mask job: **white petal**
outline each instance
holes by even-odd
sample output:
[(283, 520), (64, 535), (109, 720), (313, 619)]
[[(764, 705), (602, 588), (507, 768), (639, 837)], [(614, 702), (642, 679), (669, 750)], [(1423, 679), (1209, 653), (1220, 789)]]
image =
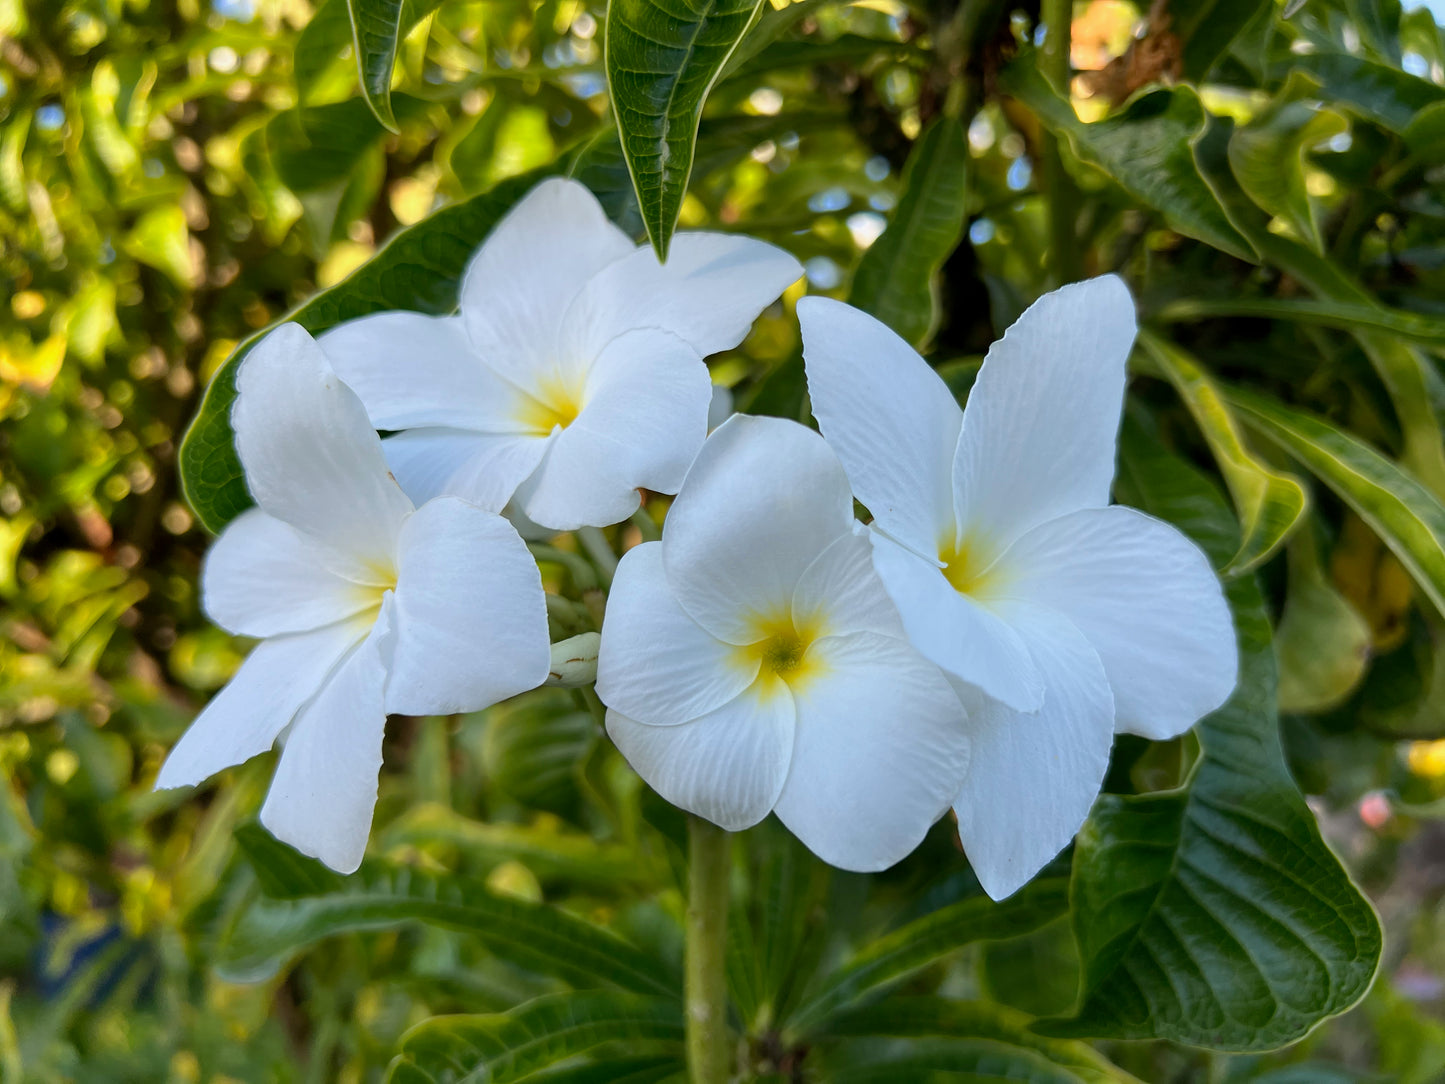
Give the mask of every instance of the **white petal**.
[(412, 505), (389, 474), (377, 435), (359, 399), (332, 370), (323, 352), (299, 325), (287, 323), (270, 332), (244, 359), (237, 377), (238, 394), (232, 413), (237, 451), (245, 471), (247, 486), (259, 506), (270, 515), (361, 559), (385, 564), (393, 556), (397, 531)]
[(376, 800), (385, 724), (384, 688), (392, 638), (392, 599), (388, 595), (370, 635), (342, 661), (318, 695), (301, 711), (286, 740), (273, 781), (260, 814), (261, 823), (281, 841), (345, 874), (356, 870), (364, 853)]
[(1173, 737), (1225, 702), (1237, 681), (1238, 653), (1232, 618), (1217, 578), (1204, 552), (1173, 526), (1129, 508), (1115, 506), (1078, 512), (1033, 529), (1007, 552), (999, 590), (1061, 611), (1080, 629), (1101, 658), (1115, 698), (1118, 729), (1158, 740)]
[(157, 790), (196, 784), (227, 767), (236, 765), (270, 749), (276, 738), (301, 708), (325, 683), (339, 659), (367, 633), (366, 625), (348, 622), (296, 635), (275, 637), (257, 645), (232, 678), (197, 717), (167, 757), (155, 782)]
[(596, 691), (608, 707), (642, 724), (657, 726), (685, 723), (713, 711), (739, 695), (758, 676), (759, 661), (708, 634), (679, 607), (666, 582), (661, 543), (649, 542), (630, 549), (619, 563), (609, 595), (597, 667)]
[(537, 367), (555, 361), (561, 318), (588, 280), (604, 267), (636, 251), (636, 245), (608, 220), (599, 203), (587, 188), (574, 180), (555, 178), (541, 182), (496, 225), (468, 266), (460, 292), (461, 315), (475, 349), (496, 371), (529, 387)]
[(809, 651), (827, 670), (794, 688), (798, 725), (790, 771), (775, 810), (786, 826), (822, 860), (844, 869), (867, 872), (888, 868), (912, 851), (957, 795), (969, 762), (969, 745), (960, 704), (943, 675), (904, 641), (870, 632), (820, 639)]
[(828, 636), (867, 631), (905, 640), (906, 633), (900, 616), (873, 564), (871, 532), (858, 523), (854, 531), (837, 539), (826, 548), (803, 573), (793, 595), (792, 610), (795, 620), (819, 619)]
[(336, 372), (363, 402), (375, 429), (401, 430), (419, 427), (454, 427), (492, 432), (521, 432), (516, 416), (523, 397), (521, 391), (487, 367), (471, 344), (460, 316), (437, 317), (410, 312), (383, 312), (342, 323), (317, 338)]
[(707, 438), (669, 512), (662, 545), (668, 580), (679, 603), (699, 624), (719, 638), (735, 643), (752, 643), (755, 617), (772, 615), (788, 605), (804, 571), (833, 540), (853, 530), (852, 499), (841, 464), (819, 436), (798, 423), (780, 419), (735, 415)]
[(617, 335), (631, 328), (662, 328), (684, 338), (702, 357), (734, 347), (744, 339), (757, 316), (803, 274), (801, 265), (785, 251), (745, 236), (686, 231), (673, 236), (667, 264), (660, 264), (649, 245), (602, 269), (582, 290), (564, 320), (563, 338), (566, 348), (589, 356)]
[(1038, 608), (1014, 606), (1008, 616), (1025, 631), (1047, 686), (1043, 705), (1034, 713), (1019, 713), (976, 693), (966, 701), (973, 754), (963, 787), (954, 804), (963, 847), (984, 890), (996, 901), (1018, 890), (1069, 843), (1083, 823), (1101, 787), (1108, 764), (1113, 732), (1113, 702), (1101, 662), (1081, 633), (1060, 617)]
[(1110, 275), (1063, 287), (1037, 300), (990, 350), (967, 401), (954, 478), (960, 532), (976, 535), (981, 543), (999, 552), (1030, 527), (1077, 509), (1106, 506), (1115, 469), (1116, 443), (1123, 399), (1127, 359), (1137, 330), (1133, 302), (1120, 278)]
[(900, 614), (910, 641), (922, 654), (942, 668), (951, 678), (977, 687), (1018, 710), (1032, 711), (1043, 701), (1044, 681), (1022, 638), (1002, 618), (973, 599), (953, 589), (939, 569), (876, 533), (873, 540), (874, 564)]
[(587, 373), (582, 409), (574, 421), (556, 435), (536, 473), (518, 493), (519, 509), (536, 524), (559, 530), (608, 525), (625, 518), (638, 508), (640, 488), (675, 494), (705, 437), (711, 386), (706, 368), (695, 352), (677, 336), (653, 330), (627, 332), (608, 343)]
[(205, 556), (202, 575), (203, 609), (214, 622), (234, 634), (261, 638), (319, 628), (355, 615), (374, 606), (379, 592), (373, 588), (383, 583), (377, 572), (332, 546), (301, 533), (256, 507), (232, 520)]
[(418, 506), (440, 495), (457, 496), (489, 511), (501, 511), (512, 498), (519, 485), (535, 471), (547, 449), (550, 438), (527, 435), (494, 434), (447, 428), (417, 428), (393, 435), (382, 442), (383, 451), (394, 476), (407, 495)]
[(907, 343), (880, 321), (848, 305), (824, 298), (808, 297), (798, 303), (811, 405), (822, 432), (846, 469), (855, 494), (885, 531), (922, 553), (936, 554), (941, 540), (952, 541), (955, 528), (953, 468), (963, 414), (944, 382)]
[(401, 533), (395, 601), (395, 649), (386, 695), (387, 711), (408, 714), (446, 714), (475, 711), (542, 684), (550, 669), (550, 649), (545, 598), (537, 565), (514, 528), (502, 516), (445, 496), (429, 502), (409, 518)]
[(639, 723), (609, 709), (607, 716), (607, 731), (628, 762), (649, 785), (668, 801), (729, 831), (741, 831), (761, 821), (772, 809), (787, 775), (793, 742), (793, 701), (784, 689), (763, 697), (747, 691), (711, 713), (678, 726), (655, 726)]

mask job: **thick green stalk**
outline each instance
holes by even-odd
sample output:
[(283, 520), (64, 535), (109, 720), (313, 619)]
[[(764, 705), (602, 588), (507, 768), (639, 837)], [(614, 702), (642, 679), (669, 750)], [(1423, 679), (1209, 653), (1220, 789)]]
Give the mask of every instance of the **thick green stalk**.
[[(1077, 236), (1078, 193), (1063, 165), (1059, 141), (1050, 131), (1042, 134), (1041, 172), (1048, 203), (1049, 239), (1049, 272), (1052, 286), (1059, 286), (1078, 279), (1082, 272)], [(1070, 56), (1073, 0), (1041, 0), (1041, 17), (1045, 34), (1039, 58), (1041, 72), (1065, 98), (1070, 94), (1071, 64)]]
[(689, 864), (685, 954), (686, 1048), (691, 1084), (727, 1084), (731, 1076), (732, 1055), (727, 1023), (726, 930), (729, 901), (730, 834), (697, 816), (689, 816)]

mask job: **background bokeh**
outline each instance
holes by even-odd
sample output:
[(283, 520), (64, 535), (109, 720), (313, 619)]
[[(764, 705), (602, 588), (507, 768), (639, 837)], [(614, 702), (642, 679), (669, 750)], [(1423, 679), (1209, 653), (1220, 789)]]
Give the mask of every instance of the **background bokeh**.
[[(269, 954), (237, 942), (271, 844), (253, 822), (271, 767), (263, 757), (192, 793), (151, 791), (166, 750), (248, 649), (204, 621), (196, 581), (207, 540), (178, 489), (176, 449), (208, 380), (238, 342), (361, 265), (395, 231), (606, 132), (599, 7), (579, 0), (412, 0), (394, 97), (401, 132), (386, 133), (357, 95), (344, 0), (0, 0), (0, 766), (0, 1079), (7, 1081), (380, 1081), (405, 1028), (437, 1012), (503, 1010), (555, 985), (499, 959), (465, 930), (395, 923)], [(1361, 1006), (1280, 1055), (1230, 1058), (1158, 1043), (1109, 1047), (1112, 1059), (1147, 1082), (1445, 1080), (1445, 672), (1439, 618), (1365, 523), (1321, 489), (1308, 529), (1262, 572), (1280, 627), (1283, 727), (1292, 766), (1329, 838), (1379, 909), (1387, 931), (1385, 967)], [(499, 894), (553, 901), (677, 957), (676, 820), (645, 793), (570, 695), (559, 692), (469, 718), (392, 720), (372, 850), (405, 869), (474, 875)], [(787, 247), (806, 263), (808, 289), (840, 296), (894, 207), (907, 154), (947, 84), (929, 49), (949, 3), (803, 1), (768, 12), (788, 22), (774, 45), (723, 78), (710, 99), (682, 226), (744, 230)], [(1251, 268), (1185, 238), (1079, 166), (1089, 203), (1084, 270), (1126, 269), (1148, 314), (1170, 321), (1218, 372), (1306, 404), (1386, 449), (1410, 445), (1359, 346), (1340, 329), (1187, 308), (1200, 299), (1297, 296), (1288, 274)], [(1346, 105), (1324, 139), (1306, 145), (1301, 178), (1331, 257), (1397, 309), (1445, 318), (1445, 139), (1414, 146), (1377, 116)], [(994, 93), (983, 73), (987, 103), (968, 128), (968, 231), (942, 271), (930, 357), (962, 391), (986, 346), (1045, 285), (1046, 221), (1035, 178), (1040, 128), (1018, 101)], [(1419, 8), (1380, 38), (1391, 5), (1310, 0), (1287, 18), (1274, 5), (1204, 89), (1209, 109), (1248, 123), (1282, 88), (1268, 58), (1336, 47), (1445, 92), (1445, 44), (1431, 12)], [(790, 862), (792, 890), (817, 897), (788, 968), (839, 955), (916, 910), (975, 891), (944, 825), (918, 854), (884, 878), (826, 877), (765, 825), (757, 862)], [(1032, 1015), (1067, 1009), (1074, 983), (1067, 932), (1058, 922), (1029, 937), (966, 948), (930, 972), (920, 988), (979, 993)], [(804, 408), (793, 305), (799, 286), (711, 369), (742, 408), (798, 416)], [(1075, 109), (1092, 119), (1148, 80), (1120, 61), (1151, 15), (1125, 0), (1075, 4)], [(1145, 790), (1173, 784), (1193, 754), (1188, 740), (1150, 749), (1122, 743), (1109, 788)], [(1179, 451), (1208, 467), (1209, 451), (1167, 383), (1141, 371), (1134, 402)], [(799, 1078), (788, 1053), (759, 1048), (753, 1059), (781, 1080)], [(1429, 355), (1432, 418), (1445, 404), (1437, 354)]]

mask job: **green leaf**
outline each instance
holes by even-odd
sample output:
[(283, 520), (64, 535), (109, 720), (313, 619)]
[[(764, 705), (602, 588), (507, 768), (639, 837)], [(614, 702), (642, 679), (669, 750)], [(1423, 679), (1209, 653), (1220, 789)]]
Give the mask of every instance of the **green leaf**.
[(1219, 318), (1253, 317), (1286, 321), (1351, 330), (1382, 331), (1437, 348), (1445, 347), (1445, 320), (1438, 316), (1403, 311), (1367, 301), (1262, 298), (1241, 296), (1225, 298), (1182, 298), (1168, 303), (1151, 315), (1154, 319), (1165, 322), (1181, 322)]
[[(1137, 1084), (1134, 1077), (1113, 1065), (1086, 1044), (1042, 1037), (1030, 1031), (1030, 1016), (992, 1003), (954, 1001), (932, 996), (892, 997), (880, 1003), (839, 1015), (816, 1034), (816, 1041), (829, 1044), (823, 1055), (824, 1078), (833, 1084), (958, 1079), (1025, 1081), (1034, 1084)], [(905, 1040), (880, 1048), (876, 1044), (857, 1040), (884, 1039)]]
[(1290, 67), (1308, 74), (1321, 85), (1325, 99), (1346, 106), (1398, 134), (1403, 134), (1418, 114), (1433, 103), (1445, 101), (1445, 88), (1387, 65), (1345, 53), (1317, 52), (1291, 58)]
[(1100, 169), (1123, 190), (1163, 215), (1171, 227), (1248, 262), (1257, 260), (1252, 247), (1230, 221), (1216, 194), (1201, 176), (1191, 149), (1204, 132), (1207, 118), (1196, 91), (1186, 85), (1151, 92), (1134, 99), (1123, 112), (1091, 124), (1080, 121), (1071, 104), (1060, 96), (1044, 78), (1030, 52), (1013, 61), (1000, 76), (1000, 88), (1032, 109), (1044, 125), (1068, 140), (1076, 156)]
[(1306, 155), (1319, 144), (1348, 129), (1348, 121), (1339, 113), (1321, 109), (1313, 99), (1319, 86), (1301, 73), (1293, 73), (1285, 87), (1249, 124), (1236, 130), (1229, 144), (1229, 161), (1241, 188), (1264, 210), (1287, 225), (1318, 254), (1324, 251), (1318, 208), (1306, 189)]
[(293, 62), (293, 75), (301, 105), (311, 105), (313, 89), (346, 47), (353, 45), (353, 35), (348, 0), (325, 0), (317, 8), (297, 39)]
[(1445, 614), (1445, 505), (1415, 478), (1360, 439), (1315, 416), (1257, 394), (1234, 390), (1227, 396), (1247, 424), (1283, 449), (1324, 482), (1374, 530), (1410, 573), (1440, 613)]
[(156, 207), (146, 212), (122, 241), (122, 247), (132, 258), (163, 273), (182, 289), (191, 289), (195, 273), (190, 244), (190, 236), (184, 212), (179, 205), (173, 203)]
[(391, 1068), (389, 1081), (448, 1082), (465, 1078), (502, 1084), (523, 1079), (611, 1043), (625, 1044), (626, 1058), (577, 1067), (574, 1071), (546, 1074), (548, 1084), (662, 1080), (682, 1069), (683, 1019), (677, 1001), (589, 991), (545, 996), (499, 1014), (437, 1016), (414, 1027), (402, 1037), (401, 1052)]
[(578, 708), (570, 695), (561, 689), (496, 706), (488, 713), (484, 747), (484, 757), (488, 775), (499, 792), (527, 806), (566, 815), (576, 812), (579, 796), (577, 783), (583, 763), (599, 739), (599, 728), (589, 712)]
[(397, 126), (390, 99), (391, 80), (395, 64), (398, 42), (402, 34), (401, 24), (404, 0), (347, 0), (363, 98), (380, 123), (390, 131), (397, 131)]
[(661, 259), (665, 260), (692, 169), (698, 127), (706, 97), (761, 7), (763, 0), (693, 0), (667, 4), (656, 0), (610, 0), (606, 22), (605, 59), (609, 88), (623, 148), (649, 238)]
[(865, 252), (853, 277), (849, 302), (875, 316), (915, 346), (922, 346), (936, 329), (941, 315), (935, 277), (960, 240), (967, 213), (967, 175), (969, 152), (963, 125), (955, 118), (943, 115), (929, 125), (914, 145), (904, 170), (900, 197), (887, 228)]
[(237, 845), (256, 874), (262, 890), (268, 896), (279, 899), (291, 899), (324, 894), (339, 890), (343, 884), (343, 878), (315, 859), (302, 854), (278, 839), (256, 822), (237, 826), (234, 835)]
[(1288, 713), (1315, 713), (1327, 711), (1341, 704), (1363, 679), (1370, 661), (1373, 637), (1369, 623), (1324, 576), (1315, 537), (1306, 529), (1290, 545), (1288, 593), (1275, 636), (1275, 648), (1280, 674), (1278, 699), (1280, 711)]
[(1039, 880), (999, 904), (980, 896), (945, 906), (879, 938), (822, 981), (801, 1004), (790, 1025), (804, 1033), (823, 1024), (834, 1014), (869, 997), (968, 944), (1023, 935), (1064, 914), (1067, 904), (1065, 884), (1058, 880)]
[[(1077, 1038), (1164, 1039), (1222, 1050), (1268, 1050), (1299, 1039), (1321, 1020), (1347, 1010), (1368, 990), (1379, 960), (1382, 933), (1373, 910), (1326, 845), (1285, 764), (1275, 708), (1275, 668), (1268, 620), (1256, 580), (1240, 576), (1227, 587), (1242, 653), (1239, 685), (1231, 699), (1196, 728), (1202, 753), (1187, 784), (1177, 790), (1137, 796), (1102, 795), (1076, 843), (1071, 900), (1084, 969), (1082, 1006), (1074, 1018), (1036, 1024), (1046, 1034)], [(1221, 497), (1201, 474), (1145, 437), (1131, 416), (1125, 424), (1120, 483), (1130, 502), (1178, 525), (1220, 563), (1238, 549), (1238, 531)]]
[(606, 930), (549, 906), (494, 895), (478, 882), (455, 876), (433, 877), (405, 868), (364, 865), (360, 873), (346, 879), (340, 890), (326, 895), (286, 900), (258, 899), (245, 911), (224, 946), (220, 970), (238, 981), (252, 981), (272, 974), (286, 961), (316, 941), (348, 932), (393, 928), (412, 921), (463, 932), (483, 943), (495, 955), (537, 973), (557, 976), (576, 986), (610, 986), (650, 996), (676, 997), (681, 983), (667, 965)]
[(1197, 0), (1191, 3), (1171, 5), (1168, 10), (1171, 18), (1169, 30), (1180, 38), (1184, 79), (1195, 83), (1201, 82), (1238, 34), (1262, 12), (1272, 12), (1275, 6), (1268, 0)]
[(1139, 344), (1177, 390), (1208, 443), (1231, 494), (1243, 530), (1240, 547), (1223, 571), (1227, 576), (1248, 572), (1271, 558), (1299, 524), (1306, 508), (1306, 492), (1297, 479), (1265, 464), (1246, 446), (1234, 417), (1212, 378), (1201, 368), (1197, 361), (1179, 348), (1146, 331), (1139, 336)]

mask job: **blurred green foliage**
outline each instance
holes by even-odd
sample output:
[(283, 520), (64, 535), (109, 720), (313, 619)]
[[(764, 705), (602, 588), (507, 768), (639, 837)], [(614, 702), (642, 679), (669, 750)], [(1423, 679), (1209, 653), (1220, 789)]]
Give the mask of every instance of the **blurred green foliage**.
[[(0, 1079), (32, 1081), (422, 1081), (487, 1061), (495, 1079), (663, 1081), (678, 1074), (682, 821), (633, 776), (571, 693), (542, 692), (473, 718), (392, 720), (369, 864), (345, 880), (281, 847), (253, 823), (271, 765), (262, 757), (194, 794), (150, 791), (165, 750), (248, 649), (205, 623), (195, 585), (207, 538), (178, 489), (178, 446), (204, 388), (239, 343), (358, 268), (404, 227), (418, 231), (309, 311), (334, 323), (366, 288), (386, 303), (446, 307), (446, 283), (391, 301), (399, 276), (420, 283), (429, 229), (502, 202), (510, 177), (574, 169), (637, 237), (644, 231), (607, 108), (603, 7), (577, 0), (410, 0), (394, 7), (395, 42), (368, 40), (364, 96), (345, 0), (53, 0), (0, 3), (0, 518)], [(1288, 17), (1273, 3), (1075, 4), (1073, 107), (1032, 67), (1028, 3), (764, 3), (706, 100), (686, 195), (670, 180), (683, 226), (748, 230), (803, 258), (812, 291), (852, 297), (920, 343), (961, 394), (987, 346), (1050, 281), (1054, 237), (1041, 169), (1054, 132), (1071, 198), (1068, 240), (1083, 272), (1125, 271), (1153, 333), (1136, 357), (1130, 423), (1151, 447), (1130, 498), (1144, 505), (1150, 469), (1229, 526), (1200, 469), (1227, 489), (1245, 530), (1218, 562), (1261, 577), (1252, 612), (1275, 619), (1284, 755), (1331, 840), (1380, 910), (1387, 934), (1383, 973), (1365, 1003), (1280, 1054), (1224, 1055), (1173, 1044), (1044, 1039), (1028, 1023), (1074, 1010), (1081, 966), (1065, 915), (1069, 854), (1017, 898), (995, 907), (980, 896), (946, 822), (899, 868), (871, 878), (830, 873), (769, 822), (737, 850), (729, 979), (747, 1064), (760, 1080), (1021, 1079), (1288, 1083), (1445, 1079), (1445, 706), (1440, 410), (1445, 409), (1445, 41), (1431, 15), (1383, 0), (1311, 0)], [(743, 409), (805, 417), (806, 407), (791, 296), (712, 369)], [(1195, 742), (1120, 741), (1102, 810), (1138, 813), (1210, 755)], [(589, 599), (581, 559), (565, 553), (543, 563), (550, 587)], [(1109, 848), (1102, 816), (1079, 848), (1092, 864)], [(1279, 769), (1267, 800), (1278, 809), (1299, 802)]]

